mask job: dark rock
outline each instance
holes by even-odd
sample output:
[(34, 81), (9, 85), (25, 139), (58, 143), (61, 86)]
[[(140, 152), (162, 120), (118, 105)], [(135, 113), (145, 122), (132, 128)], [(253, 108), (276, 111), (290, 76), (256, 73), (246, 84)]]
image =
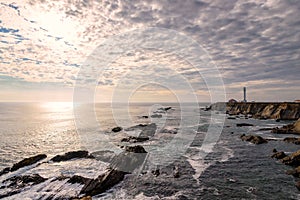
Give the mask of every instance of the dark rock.
[(286, 157), (287, 155), (283, 152), (282, 151), (280, 152), (275, 151), (277, 152), (272, 151), (275, 153), (270, 157), (277, 159), (282, 159)]
[(295, 177), (300, 178), (300, 166), (297, 167), (297, 168), (290, 170), (289, 169), (286, 173), (289, 175), (293, 175)]
[(288, 143), (293, 143), (297, 145), (299, 145), (300, 143), (300, 138), (291, 137), (287, 137), (282, 140)]
[(106, 173), (101, 175), (95, 179), (92, 179), (86, 183), (80, 192), (80, 194), (86, 194), (84, 195), (94, 196), (102, 193), (106, 191), (123, 180), (125, 175), (126, 175), (126, 172), (121, 171), (113, 169), (109, 169)]
[(143, 116), (141, 116), (141, 118), (148, 119), (150, 117), (145, 115)]
[(88, 183), (88, 182), (92, 180), (90, 178), (86, 178), (78, 175), (75, 175), (71, 177), (67, 182), (73, 184), (77, 183), (80, 184), (84, 185)]
[(8, 182), (10, 182), (11, 183), (7, 186), (10, 187), (21, 188), (26, 186), (26, 185), (30, 183), (32, 185), (38, 184), (43, 182), (48, 179), (44, 178), (37, 174), (32, 174), (34, 175), (30, 175), (16, 176), (12, 177), (3, 181), (3, 183)]
[(237, 119), (234, 117), (228, 117), (227, 119), (233, 120)]
[(0, 176), (9, 172), (10, 172), (10, 167), (8, 167), (4, 168), (0, 173)]
[(274, 153), (278, 152), (277, 151), (275, 148), (271, 151)]
[(144, 161), (147, 155), (147, 153), (143, 147), (139, 145), (135, 146), (126, 146), (124, 149), (126, 150), (115, 157), (113, 159), (111, 162), (111, 168), (114, 169), (121, 171), (127, 172), (131, 172), (133, 171), (144, 163)]
[(282, 161), (284, 164), (294, 166), (299, 166), (300, 164), (300, 150), (299, 150), (295, 152), (290, 155), (283, 158)]
[(27, 158), (26, 158), (17, 163), (14, 164), (10, 170), (11, 171), (15, 171), (26, 166), (28, 166), (36, 163), (41, 160), (46, 158), (48, 156), (44, 154), (40, 154), (35, 156)]
[(139, 145), (135, 146), (127, 146), (125, 147), (125, 151), (135, 153), (147, 153), (143, 147)]
[(297, 181), (295, 185), (300, 192), (300, 181)]
[(273, 128), (260, 128), (259, 131), (268, 131), (273, 130)]
[(277, 119), (274, 121), (279, 122), (280, 122), (280, 119)]
[(160, 114), (154, 114), (150, 116), (152, 117), (150, 118), (162, 118), (162, 115)]
[(160, 170), (158, 169), (154, 170), (152, 170), (151, 172), (155, 177), (156, 175), (156, 177), (160, 175)]
[(50, 161), (57, 162), (66, 161), (77, 158), (89, 158), (89, 154), (88, 151), (82, 150), (78, 150), (80, 151), (74, 151), (68, 152), (62, 155), (57, 155), (50, 160)]
[(253, 126), (253, 124), (245, 123), (239, 123), (235, 125), (238, 127), (249, 126)]
[(123, 142), (128, 142), (132, 143), (143, 142), (149, 140), (149, 137), (138, 137), (130, 136), (126, 138), (124, 138), (120, 141)]
[(271, 131), (271, 133), (282, 134), (293, 134), (293, 125), (291, 124), (287, 125), (286, 125), (280, 128), (278, 127), (273, 128)]
[(112, 132), (118, 132), (122, 131), (122, 127), (114, 127), (112, 130)]
[(175, 129), (164, 129), (160, 132), (163, 133), (176, 134), (177, 134), (177, 130)]
[(175, 178), (179, 178), (180, 176), (179, 169), (176, 165), (173, 169), (173, 177)]
[(260, 136), (252, 135), (247, 135), (243, 134), (241, 137), (241, 138), (243, 141), (247, 141), (252, 143), (254, 144), (258, 144), (267, 143), (267, 140), (266, 140)]

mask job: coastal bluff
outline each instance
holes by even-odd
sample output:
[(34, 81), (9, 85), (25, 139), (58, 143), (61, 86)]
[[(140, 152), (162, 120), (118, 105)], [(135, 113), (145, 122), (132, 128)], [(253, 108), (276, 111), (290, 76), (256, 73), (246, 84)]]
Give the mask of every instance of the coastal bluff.
[(300, 118), (300, 103), (296, 102), (225, 102), (218, 102), (213, 104), (208, 108), (210, 109), (220, 111), (226, 111), (227, 114), (232, 115), (240, 115), (238, 114), (249, 115), (253, 117), (253, 118), (262, 119), (271, 119), (292, 120), (296, 120)]

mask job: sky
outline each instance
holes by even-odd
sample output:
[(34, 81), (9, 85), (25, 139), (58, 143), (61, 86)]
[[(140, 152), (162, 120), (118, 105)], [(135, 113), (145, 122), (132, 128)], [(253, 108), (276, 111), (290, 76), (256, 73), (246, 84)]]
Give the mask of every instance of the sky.
[[(293, 101), (300, 98), (300, 1), (296, 0), (153, 0), (142, 1), (122, 0), (56, 0), (48, 1), (42, 0), (18, 1), (0, 0), (0, 101), (73, 101), (75, 89), (92, 86), (94, 100), (102, 102), (117, 101), (145, 101), (149, 102), (172, 101), (194, 101), (194, 97), (202, 102), (243, 98), (243, 87), (247, 87), (247, 101)], [(86, 72), (83, 67), (92, 60), (95, 71)], [(225, 96), (212, 98), (213, 93), (224, 93)], [(136, 48), (125, 50), (134, 43)], [(205, 75), (205, 70), (212, 71)], [(155, 48), (146, 47), (153, 44)], [(112, 59), (107, 64), (106, 59)], [(112, 57), (113, 53), (119, 56)], [(150, 30), (146, 34), (144, 30)], [(198, 44), (197, 48), (192, 44)]]

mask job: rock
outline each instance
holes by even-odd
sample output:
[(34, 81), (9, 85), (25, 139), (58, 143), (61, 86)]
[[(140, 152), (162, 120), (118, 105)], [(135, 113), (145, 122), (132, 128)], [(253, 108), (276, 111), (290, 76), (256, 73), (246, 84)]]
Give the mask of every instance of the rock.
[(162, 115), (160, 114), (154, 114), (150, 116), (152, 117), (150, 118), (162, 118)]
[(282, 152), (276, 152), (278, 151), (274, 152), (273, 150), (274, 154), (270, 157), (277, 159), (282, 159), (287, 156), (284, 152), (280, 151)]
[(275, 148), (271, 151), (274, 153), (278, 152), (277, 151)]
[(150, 117), (146, 115), (143, 116), (141, 116), (141, 118), (148, 119)]
[(235, 125), (238, 127), (249, 126), (253, 126), (253, 124), (245, 123), (239, 123)]
[(37, 174), (32, 174), (34, 175), (30, 175), (16, 176), (12, 177), (3, 181), (3, 183), (8, 182), (10, 182), (11, 183), (7, 186), (10, 187), (20, 188), (24, 187), (30, 183), (32, 185), (38, 184), (43, 182), (48, 179), (44, 178)]
[(163, 133), (176, 134), (177, 134), (177, 130), (175, 129), (164, 129), (160, 132)]
[(122, 127), (114, 127), (112, 130), (112, 132), (118, 132), (122, 131)]
[(160, 175), (160, 170), (158, 169), (154, 170), (152, 170), (151, 172), (155, 177), (156, 175), (156, 177)]
[(291, 137), (287, 137), (282, 140), (288, 143), (293, 143), (297, 145), (299, 145), (300, 143), (300, 138)]
[(295, 152), (290, 155), (283, 158), (282, 161), (284, 164), (294, 166), (299, 166), (300, 164), (300, 150), (299, 150)]
[(12, 168), (9, 167), (4, 168), (0, 173), (0, 176), (2, 176), (2, 175), (7, 173), (11, 171), (9, 170)]
[(288, 170), (286, 173), (289, 175), (293, 175), (295, 177), (300, 178), (300, 166), (298, 166), (298, 167), (292, 170)]
[(8, 197), (10, 197), (23, 191), (24, 191), (24, 188), (27, 188), (32, 186), (43, 182), (47, 180), (48, 179), (44, 178), (37, 174), (33, 174), (31, 175), (15, 176), (5, 180), (1, 183), (7, 183), (9, 184), (4, 187), (6, 188), (5, 192), (1, 192), (0, 195), (0, 199)]
[(179, 178), (180, 176), (179, 169), (176, 165), (173, 169), (173, 177), (175, 178)]
[(115, 185), (122, 181), (127, 173), (117, 170), (113, 169), (109, 169), (106, 173), (101, 175), (95, 179), (92, 179), (86, 183), (80, 192), (80, 194), (82, 194), (90, 196), (94, 196), (102, 193), (113, 187)]
[(75, 175), (71, 177), (67, 182), (72, 184), (76, 184), (76, 183), (84, 185), (88, 183), (88, 182), (92, 180), (90, 178), (86, 178), (78, 175)]
[(271, 132), (273, 133), (280, 134), (300, 134), (300, 119), (298, 119), (295, 123), (286, 125), (279, 128), (280, 127), (273, 128)]
[(126, 172), (131, 172), (133, 171), (144, 163), (145, 157), (146, 159), (147, 153), (146, 151), (142, 146), (138, 145), (136, 146), (127, 146), (123, 149), (125, 149), (125, 151), (120, 153), (119, 155), (115, 156), (111, 162), (110, 168)]
[(125, 147), (125, 151), (135, 153), (147, 153), (143, 147), (139, 145), (135, 146), (127, 146)]
[(227, 119), (233, 120), (237, 119), (234, 117), (228, 117)]
[(247, 141), (252, 143), (254, 144), (258, 144), (267, 143), (267, 140), (266, 140), (260, 136), (252, 135), (247, 135), (243, 134), (241, 137), (241, 138), (243, 141)]
[(138, 137), (153, 137), (155, 135), (157, 127), (155, 123), (151, 123), (149, 124), (141, 124), (125, 129), (127, 131), (133, 131), (137, 129), (140, 130), (142, 130)]
[(260, 128), (259, 131), (268, 131), (273, 130), (273, 128)]
[(274, 120), (277, 122), (278, 122), (282, 121), (279, 119)]
[(234, 115), (242, 114), (246, 115), (251, 115), (255, 118), (260, 119), (271, 119), (292, 120), (296, 120), (300, 118), (300, 103), (288, 102), (273, 102), (268, 103), (256, 102), (235, 102), (237, 103), (230, 102), (226, 103), (222, 102), (218, 102), (211, 105), (211, 109), (214, 110), (218, 110), (222, 111), (226, 110), (226, 113)]
[(300, 181), (297, 181), (295, 185), (300, 192)]
[(14, 164), (10, 170), (11, 171), (15, 171), (26, 166), (28, 166), (36, 163), (41, 160), (46, 158), (48, 156), (44, 154), (40, 154), (35, 156), (27, 158), (26, 158), (17, 163)]
[(123, 142), (128, 142), (132, 143), (143, 142), (149, 140), (149, 137), (140, 137), (130, 136), (126, 138), (124, 138), (120, 141)]
[(57, 155), (50, 160), (50, 161), (57, 162), (66, 161), (77, 158), (93, 158), (90, 156), (89, 155), (88, 151), (82, 150), (78, 150), (80, 151), (74, 151), (68, 152), (62, 155)]

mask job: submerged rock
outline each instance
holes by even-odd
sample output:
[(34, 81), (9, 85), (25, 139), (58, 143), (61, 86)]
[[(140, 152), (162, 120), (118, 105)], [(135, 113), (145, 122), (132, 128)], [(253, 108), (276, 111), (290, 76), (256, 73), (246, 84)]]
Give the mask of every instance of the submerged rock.
[(241, 138), (243, 141), (247, 141), (250, 142), (254, 144), (258, 144), (267, 143), (267, 140), (261, 137), (262, 136), (252, 135), (247, 135), (243, 134), (242, 136), (241, 134)]
[(57, 155), (50, 160), (50, 161), (57, 162), (66, 161), (77, 158), (93, 158), (93, 157), (89, 155), (88, 151), (82, 150), (78, 150), (80, 151), (74, 151), (68, 152), (62, 155)]
[(154, 114), (150, 116), (152, 117), (150, 118), (162, 118), (162, 115), (160, 114)]

